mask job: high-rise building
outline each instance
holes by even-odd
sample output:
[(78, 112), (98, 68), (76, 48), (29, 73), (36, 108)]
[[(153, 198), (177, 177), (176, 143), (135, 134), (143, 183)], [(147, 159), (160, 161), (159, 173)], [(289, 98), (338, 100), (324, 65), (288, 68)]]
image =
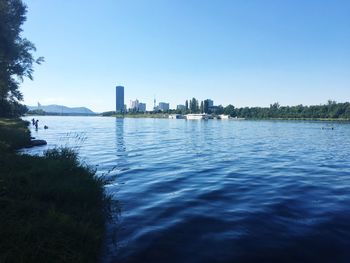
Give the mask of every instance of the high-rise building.
[(208, 101), (208, 107), (213, 107), (214, 105), (214, 101), (210, 99), (206, 100)]
[(147, 111), (146, 110), (146, 103), (142, 103), (140, 102), (138, 106), (138, 111), (143, 112)]
[(158, 109), (162, 111), (166, 111), (169, 110), (169, 103), (160, 102), (158, 108)]
[(181, 104), (180, 104), (178, 105), (177, 106), (177, 110), (185, 110), (186, 108), (186, 106)]
[(124, 87), (122, 86), (116, 86), (116, 112), (124, 112)]

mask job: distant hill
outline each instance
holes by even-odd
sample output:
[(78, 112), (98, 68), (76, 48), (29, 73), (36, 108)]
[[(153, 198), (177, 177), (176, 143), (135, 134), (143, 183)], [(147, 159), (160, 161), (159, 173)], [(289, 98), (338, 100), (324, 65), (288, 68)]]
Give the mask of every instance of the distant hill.
[(30, 112), (31, 111), (36, 111), (41, 110), (48, 114), (52, 114), (57, 115), (61, 114), (64, 115), (96, 115), (96, 113), (85, 107), (68, 107), (61, 105), (56, 105), (52, 104), (54, 105), (41, 105), (40, 107), (36, 106), (27, 106)]

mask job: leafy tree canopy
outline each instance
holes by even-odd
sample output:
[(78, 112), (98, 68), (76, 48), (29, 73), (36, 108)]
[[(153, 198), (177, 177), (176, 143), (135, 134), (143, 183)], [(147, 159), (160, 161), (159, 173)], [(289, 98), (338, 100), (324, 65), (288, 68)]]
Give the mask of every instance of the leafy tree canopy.
[(305, 106), (301, 105), (291, 106), (282, 106), (278, 103), (271, 104), (270, 107), (252, 107), (236, 108), (231, 105), (229, 105), (225, 108), (224, 112), (229, 115), (234, 116), (246, 118), (254, 118), (258, 119), (265, 118), (289, 118), (293, 119), (294, 118), (298, 119), (302, 118), (313, 119), (323, 118), (346, 119), (350, 119), (350, 102), (338, 103), (334, 101), (329, 100), (327, 104), (321, 105), (317, 105)]
[(22, 26), (26, 19), (27, 6), (20, 0), (0, 0), (0, 116), (17, 116), (23, 114), (25, 111), (25, 106), (18, 103), (23, 100), (23, 96), (18, 87), (25, 77), (27, 77), (32, 80), (33, 78), (33, 64), (35, 63), (40, 64), (43, 60), (43, 56), (35, 59), (33, 55), (36, 49), (33, 43), (21, 36)]

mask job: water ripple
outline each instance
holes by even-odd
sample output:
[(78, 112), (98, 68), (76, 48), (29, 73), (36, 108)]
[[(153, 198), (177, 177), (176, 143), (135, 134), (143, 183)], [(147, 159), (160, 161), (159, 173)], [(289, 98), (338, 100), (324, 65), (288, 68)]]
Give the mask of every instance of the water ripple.
[[(192, 122), (183, 120), (123, 119), (88, 117), (41, 117), (40, 123), (48, 125), (50, 130), (33, 131), (33, 135), (47, 140), (49, 146), (27, 150), (31, 153), (40, 154), (45, 149), (59, 145), (78, 146), (83, 161), (96, 166), (98, 174), (109, 178), (111, 183), (105, 187), (121, 204), (117, 244), (107, 241), (104, 262), (342, 262), (350, 262), (350, 124), (333, 123), (335, 130), (321, 130), (324, 123), (316, 122), (240, 121), (220, 121)], [(82, 144), (79, 135), (86, 137)]]

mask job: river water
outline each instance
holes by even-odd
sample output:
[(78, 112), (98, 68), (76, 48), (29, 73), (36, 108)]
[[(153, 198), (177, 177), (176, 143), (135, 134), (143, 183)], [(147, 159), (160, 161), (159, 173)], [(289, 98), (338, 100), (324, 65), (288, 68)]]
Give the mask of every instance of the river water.
[[(32, 132), (32, 136), (49, 141), (48, 145), (27, 150), (30, 154), (41, 154), (45, 149), (63, 145), (77, 148), (83, 161), (97, 168), (97, 173), (111, 180), (105, 189), (119, 201), (121, 210), (117, 223), (110, 225), (103, 262), (345, 262), (350, 262), (350, 123), (337, 123), (294, 121), (236, 121), (222, 120), (196, 121), (157, 119), (118, 119), (106, 117), (38, 117), (40, 129)], [(49, 130), (42, 129), (43, 125), (49, 125)], [(112, 242), (113, 236), (118, 241)]]

